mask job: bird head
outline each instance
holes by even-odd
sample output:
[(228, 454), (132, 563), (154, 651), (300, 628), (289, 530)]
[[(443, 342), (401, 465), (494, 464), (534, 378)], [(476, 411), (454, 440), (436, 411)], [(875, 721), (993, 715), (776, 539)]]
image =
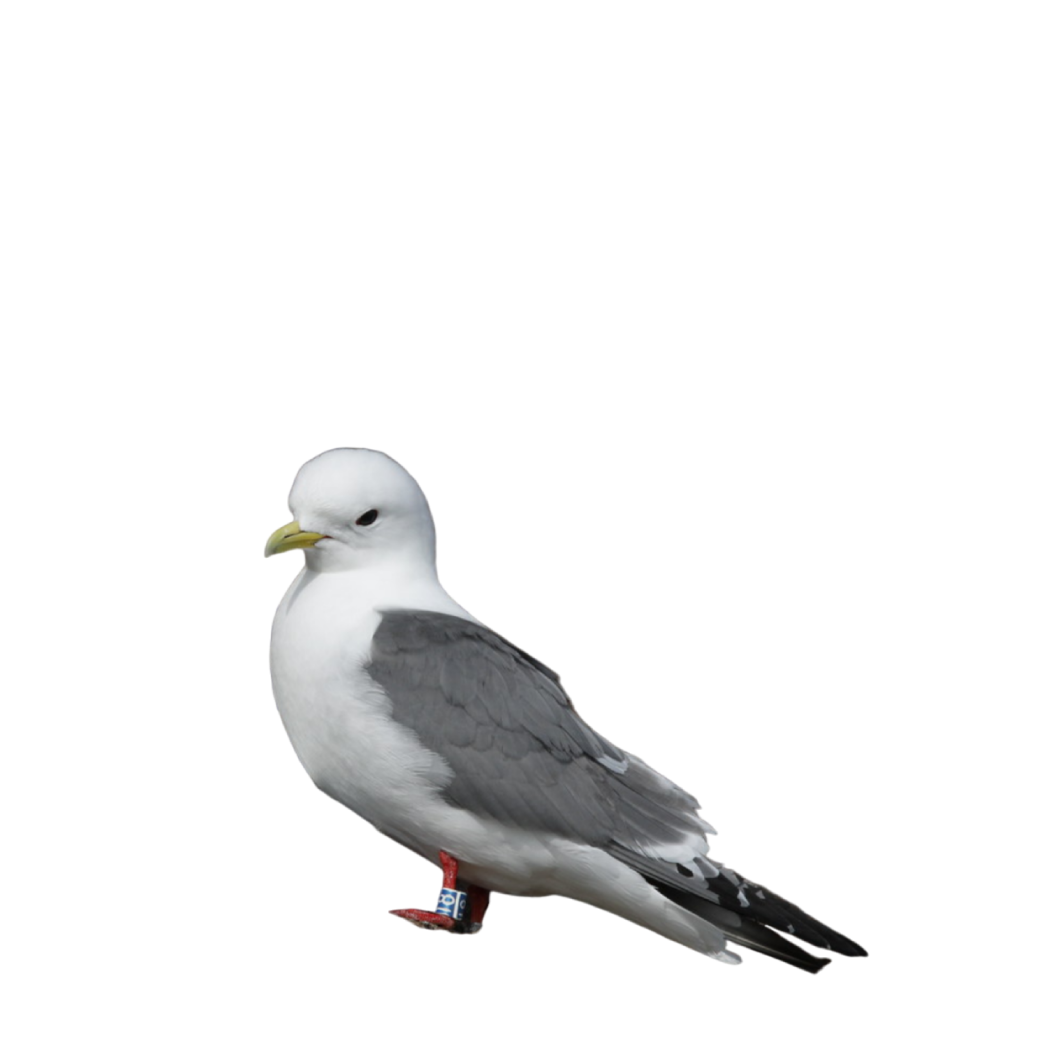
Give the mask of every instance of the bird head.
[(391, 563), (432, 566), (435, 560), (435, 532), (428, 504), (415, 479), (388, 455), (368, 449), (339, 448), (324, 452), (300, 467), (288, 499), (293, 521), (273, 533), (266, 544), (265, 557), (295, 549), (305, 549), (308, 567), (316, 571), (342, 571)]

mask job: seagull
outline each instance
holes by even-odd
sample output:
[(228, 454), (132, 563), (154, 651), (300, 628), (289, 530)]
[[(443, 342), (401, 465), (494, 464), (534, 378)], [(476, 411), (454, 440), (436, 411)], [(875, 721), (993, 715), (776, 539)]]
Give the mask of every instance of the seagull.
[(525, 896), (561, 895), (606, 910), (700, 953), (734, 965), (741, 959), (727, 944), (740, 945), (813, 973), (830, 961), (809, 953), (792, 939), (849, 956), (864, 956), (865, 950), (785, 900), (708, 856), (711, 827), (699, 814), (696, 799), (638, 758), (602, 737), (580, 717), (555, 672), (483, 624), (452, 599), (437, 580), (434, 521), (422, 489), (403, 467), (380, 451), (339, 447), (315, 457), (299, 470), (288, 499), (294, 520), (268, 538), (265, 556), (303, 549), (306, 562), (276, 610), (271, 637), (271, 675), (277, 707), (296, 754), (316, 786), (388, 836), (441, 868), (442, 884), (435, 909), (401, 909), (390, 912), (421, 927), (468, 935), (481, 929), (491, 892)]

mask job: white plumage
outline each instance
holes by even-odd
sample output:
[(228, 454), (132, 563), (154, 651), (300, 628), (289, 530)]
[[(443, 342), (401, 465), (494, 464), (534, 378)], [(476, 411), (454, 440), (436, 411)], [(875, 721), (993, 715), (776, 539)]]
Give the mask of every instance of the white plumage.
[[(499, 797), (489, 797), (478, 762), (475, 776), (470, 746), (431, 743), (462, 709), (452, 685), (407, 677), (395, 696), (380, 684), (373, 667), (378, 627), (396, 611), (409, 611), (465, 631), (469, 643), (478, 644), (490, 636), (504, 646), (496, 653), (549, 689), (559, 687), (552, 673), (490, 633), (446, 593), (436, 577), (434, 527), (424, 495), (409, 474), (384, 454), (360, 449), (337, 449), (309, 461), (298, 474), (289, 499), (295, 522), (274, 534), (266, 553), (303, 547), (307, 561), (277, 609), (272, 629), (271, 668), (276, 703), (297, 755), (317, 786), (391, 837), (437, 864), (442, 850), (459, 860), (462, 879), (482, 888), (521, 895), (558, 894), (590, 903), (651, 929), (694, 950), (734, 964), (740, 958), (726, 949), (725, 936), (747, 942), (732, 932), (730, 913), (727, 930), (670, 899), (658, 870), (669, 869), (663, 880), (701, 891), (723, 872), (707, 859), (706, 824), (694, 813), (694, 800), (637, 759), (594, 735), (565, 702), (522, 710), (520, 727), (513, 705), (497, 709), (491, 731), (483, 723), (475, 732), (516, 731), (529, 756), (511, 771), (532, 767), (549, 773), (536, 795), (530, 781), (521, 786), (553, 807), (577, 798), (557, 795), (556, 775), (566, 762), (528, 721), (553, 708), (568, 732), (585, 732), (606, 750), (571, 757), (585, 766), (586, 781), (637, 782), (657, 809), (663, 803), (672, 827), (606, 848), (598, 842), (600, 831), (572, 833), (544, 828), (533, 800), (525, 818), (493, 817)], [(444, 687), (448, 708), (406, 710), (413, 702), (433, 704), (432, 688)], [(741, 886), (755, 888), (729, 872), (737, 907), (749, 905)], [(477, 671), (476, 702), (486, 703), (489, 678)], [(709, 888), (704, 905), (719, 914), (723, 900)], [(450, 799), (468, 785), (475, 804)], [(433, 658), (433, 678), (442, 677), (439, 649)], [(617, 800), (600, 801), (614, 820)], [(394, 654), (387, 673), (400, 672)], [(637, 864), (621, 859), (624, 848)]]

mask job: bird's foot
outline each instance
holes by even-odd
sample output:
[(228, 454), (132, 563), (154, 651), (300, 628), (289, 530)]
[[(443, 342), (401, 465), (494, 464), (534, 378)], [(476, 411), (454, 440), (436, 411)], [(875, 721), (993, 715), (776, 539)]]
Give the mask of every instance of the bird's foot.
[(471, 934), (480, 930), (489, 899), (489, 890), (466, 884), (466, 891), (458, 890), (458, 861), (442, 850), (440, 857), (444, 880), (436, 911), (405, 909), (389, 911), (394, 915), (410, 921), (421, 928), (443, 930), (459, 934)]
[(432, 930), (442, 930), (461, 933), (467, 931), (462, 922), (444, 914), (416, 909), (401, 909), (389, 911), (394, 915), (407, 920), (421, 928)]

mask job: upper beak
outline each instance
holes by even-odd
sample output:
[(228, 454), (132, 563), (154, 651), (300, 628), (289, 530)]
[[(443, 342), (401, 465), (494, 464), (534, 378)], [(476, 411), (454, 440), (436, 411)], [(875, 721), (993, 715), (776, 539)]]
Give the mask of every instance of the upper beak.
[(327, 537), (319, 533), (302, 531), (297, 521), (292, 522), (276, 530), (267, 541), (264, 554), (267, 558), (272, 555), (296, 549), (312, 548), (320, 540)]

